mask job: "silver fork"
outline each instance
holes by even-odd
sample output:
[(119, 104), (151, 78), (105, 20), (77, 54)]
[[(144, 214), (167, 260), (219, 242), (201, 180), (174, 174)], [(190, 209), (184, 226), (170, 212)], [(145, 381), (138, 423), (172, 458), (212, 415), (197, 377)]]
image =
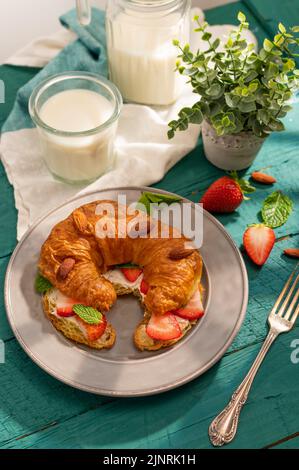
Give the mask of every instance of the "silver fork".
[(299, 313), (299, 289), (295, 290), (299, 279), (298, 269), (299, 263), (297, 264), (276, 301), (269, 315), (268, 320), (270, 330), (258, 355), (248, 373), (243, 381), (233, 394), (230, 401), (226, 407), (212, 422), (209, 428), (209, 436), (211, 441), (214, 446), (221, 446), (232, 441), (236, 433), (241, 410), (247, 399), (252, 384), (258, 370), (264, 358), (270, 347), (279, 334), (290, 331), (294, 325)]

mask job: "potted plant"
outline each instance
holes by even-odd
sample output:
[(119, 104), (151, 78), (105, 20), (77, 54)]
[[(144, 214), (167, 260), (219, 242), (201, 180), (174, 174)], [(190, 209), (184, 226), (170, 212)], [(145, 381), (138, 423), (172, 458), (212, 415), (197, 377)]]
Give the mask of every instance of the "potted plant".
[(298, 47), (299, 39), (294, 34), (299, 32), (299, 26), (287, 29), (280, 22), (278, 31), (273, 40), (265, 39), (261, 51), (255, 52), (253, 44), (249, 44), (242, 36), (242, 32), (248, 25), (244, 13), (238, 12), (239, 26), (231, 32), (226, 43), (220, 48), (220, 38), (213, 40), (207, 29), (207, 23), (199, 24), (198, 16), (194, 18), (198, 26), (195, 31), (199, 32), (203, 41), (207, 42), (207, 50), (192, 53), (188, 44), (182, 47), (177, 39), (173, 41), (180, 51), (176, 68), (178, 72), (189, 77), (189, 82), (194, 92), (201, 96), (192, 108), (186, 107), (179, 112), (178, 119), (169, 123), (168, 137), (172, 138), (177, 130), (185, 130), (190, 123), (202, 124), (202, 135), (204, 148), (207, 159), (219, 168), (227, 170), (238, 170), (246, 168), (252, 163), (264, 141), (271, 132), (285, 130), (281, 120), (291, 108), (289, 101), (299, 82), (299, 70), (296, 70), (294, 47)]

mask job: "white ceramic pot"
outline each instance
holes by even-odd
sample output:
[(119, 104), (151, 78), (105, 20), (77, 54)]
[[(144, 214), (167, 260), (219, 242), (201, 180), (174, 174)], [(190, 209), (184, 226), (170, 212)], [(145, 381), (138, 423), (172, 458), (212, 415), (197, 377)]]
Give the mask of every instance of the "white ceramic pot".
[(212, 164), (221, 169), (226, 170), (240, 170), (248, 168), (252, 164), (258, 153), (265, 139), (257, 137), (251, 132), (243, 132), (236, 134), (218, 136), (214, 128), (205, 120), (202, 125), (202, 134), (204, 150), (206, 157)]

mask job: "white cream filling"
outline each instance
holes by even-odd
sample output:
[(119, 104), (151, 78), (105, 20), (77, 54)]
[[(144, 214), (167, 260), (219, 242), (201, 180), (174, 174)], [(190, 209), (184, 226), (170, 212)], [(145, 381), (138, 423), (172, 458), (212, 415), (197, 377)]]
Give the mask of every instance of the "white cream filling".
[[(51, 314), (56, 316), (57, 318), (66, 320), (76, 325), (84, 335), (86, 338), (86, 330), (83, 323), (78, 320), (78, 318), (75, 314), (74, 316), (62, 317), (57, 314), (57, 307), (61, 307), (70, 303), (69, 298), (60, 292), (58, 289), (54, 288), (49, 294), (49, 299), (50, 303), (53, 308), (51, 308)], [(138, 277), (136, 281), (132, 282), (128, 281), (120, 269), (113, 269), (106, 272), (103, 276), (107, 279), (113, 284), (118, 284), (125, 288), (128, 288), (134, 290), (138, 289), (140, 291), (141, 283), (143, 278), (142, 274)], [(175, 315), (177, 321), (182, 331), (184, 331), (189, 325), (189, 320), (180, 317)], [(141, 296), (143, 300), (146, 296), (140, 292)], [(101, 341), (100, 337), (97, 341)]]
[(189, 320), (182, 318), (176, 315), (175, 316), (175, 317), (177, 321), (179, 324), (180, 328), (182, 332), (188, 327), (190, 322), (189, 321)]
[(61, 307), (69, 303), (69, 298), (60, 292), (58, 289), (55, 288), (51, 290), (51, 291), (48, 295), (49, 301), (51, 305), (51, 315), (52, 315), (56, 316), (59, 320), (63, 319), (71, 323), (76, 324), (74, 325), (80, 329), (80, 330), (84, 335), (86, 338), (86, 329), (85, 329), (83, 324), (78, 319), (77, 315), (63, 317), (57, 314), (57, 308)]
[(119, 284), (124, 287), (126, 288), (135, 289), (140, 289), (141, 284), (143, 276), (141, 273), (139, 277), (138, 277), (136, 281), (132, 282), (128, 281), (120, 269), (112, 269), (103, 274), (103, 278), (104, 277), (114, 284)]
[[(132, 282), (128, 281), (120, 269), (113, 269), (108, 271), (102, 275), (112, 283), (121, 285), (125, 288), (129, 288), (133, 290), (138, 288), (140, 292), (140, 288), (143, 277), (142, 273), (135, 282)], [(180, 317), (175, 315), (176, 319), (177, 320), (182, 331), (184, 331), (186, 327), (190, 324), (189, 320)], [(145, 296), (141, 291), (140, 294), (142, 298), (143, 301), (145, 297)]]

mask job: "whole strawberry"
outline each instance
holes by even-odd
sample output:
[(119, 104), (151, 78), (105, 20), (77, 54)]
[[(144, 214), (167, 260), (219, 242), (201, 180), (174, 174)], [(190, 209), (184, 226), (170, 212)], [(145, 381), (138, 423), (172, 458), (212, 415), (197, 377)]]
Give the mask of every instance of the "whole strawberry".
[(248, 198), (244, 196), (245, 193), (249, 193), (255, 191), (254, 187), (250, 185), (248, 181), (243, 179), (238, 178), (237, 172), (231, 172), (228, 176), (224, 176), (214, 181), (204, 194), (199, 202), (203, 204), (204, 209), (210, 212), (223, 213), (229, 213), (234, 211), (238, 207), (239, 207), (243, 200)]

